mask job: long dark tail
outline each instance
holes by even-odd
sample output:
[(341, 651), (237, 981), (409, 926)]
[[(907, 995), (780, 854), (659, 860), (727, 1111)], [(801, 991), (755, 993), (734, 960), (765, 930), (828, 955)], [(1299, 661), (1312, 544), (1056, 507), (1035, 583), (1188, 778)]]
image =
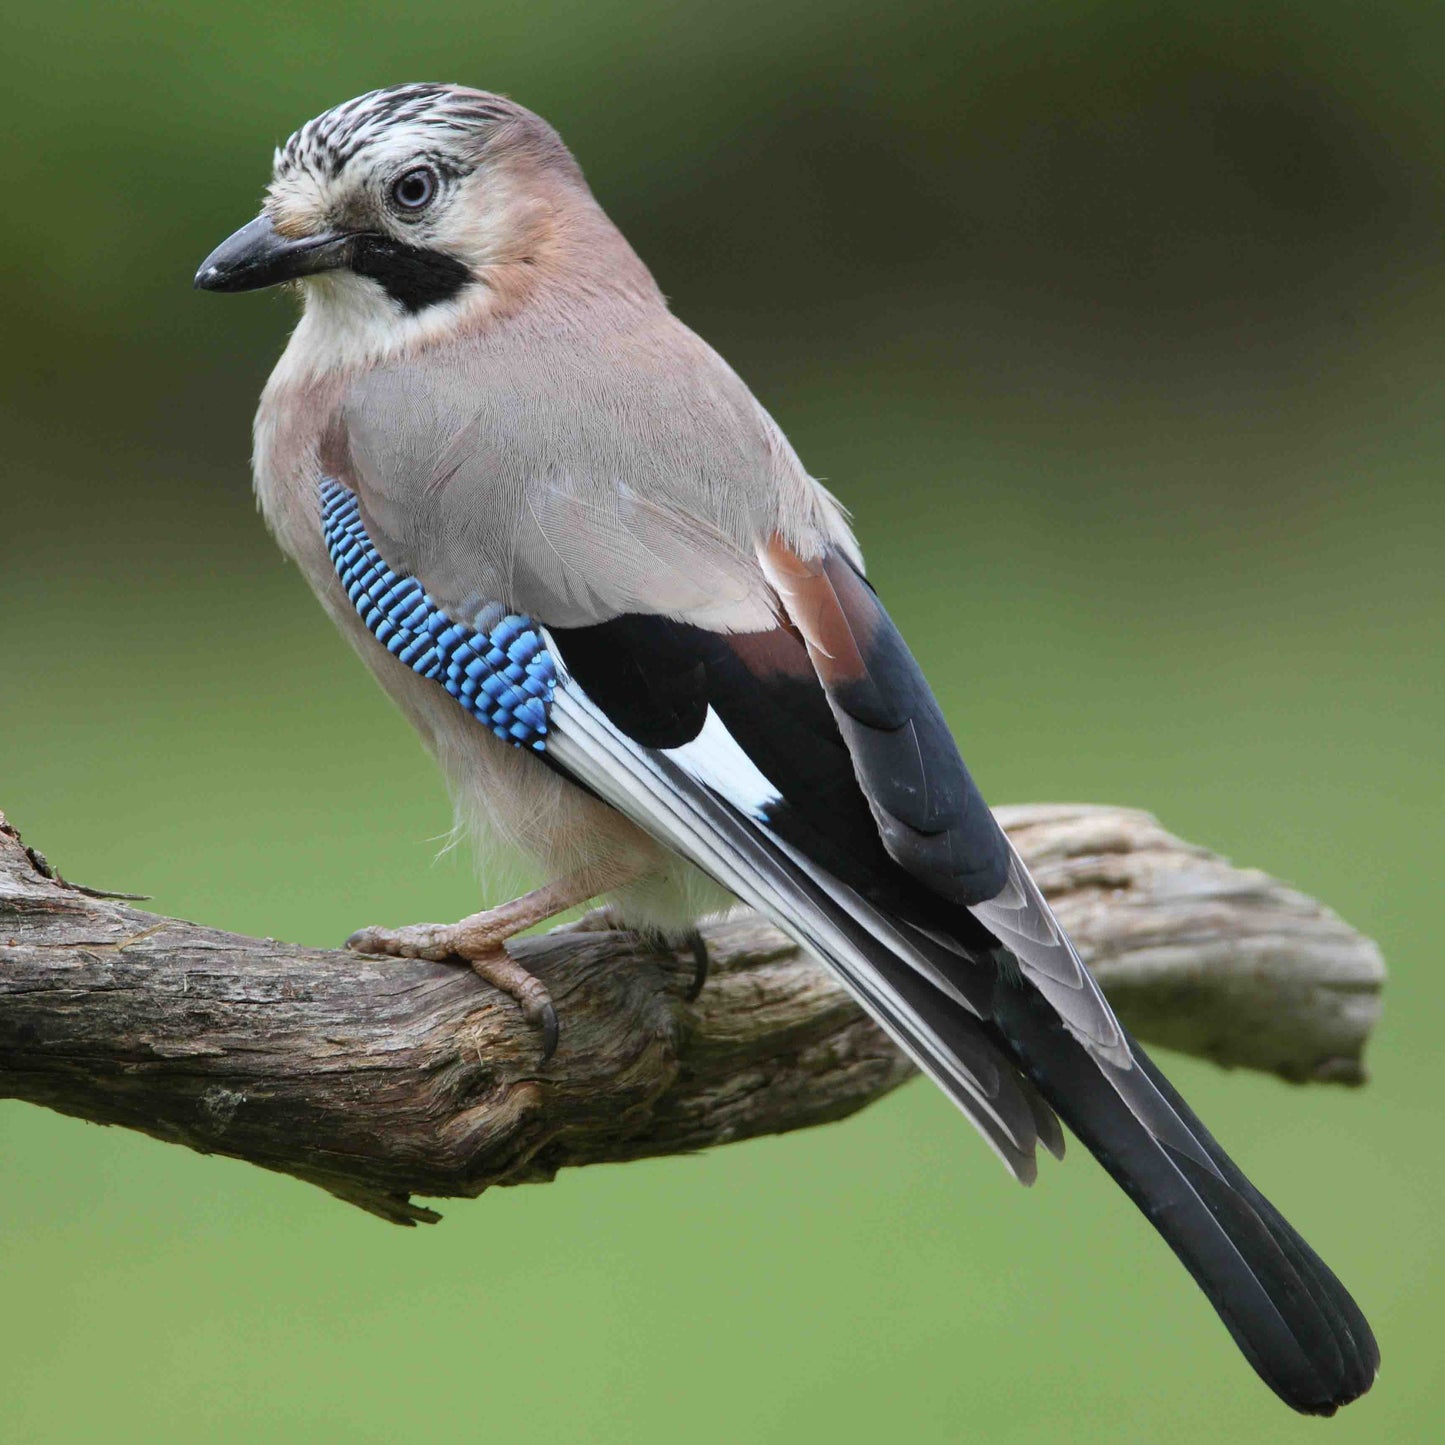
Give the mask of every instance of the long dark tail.
[[(1000, 972), (998, 935), (958, 909), (956, 941), (922, 931), (842, 883), (751, 813), (719, 796), (719, 768), (701, 780), (679, 758), (635, 744), (613, 727), (583, 693), (562, 686), (554, 699), (549, 755), (558, 766), (708, 870), (713, 876), (829, 963), (869, 1011), (962, 1108), (1010, 1169), (1025, 1183), (1033, 1178), (1035, 1145), (1062, 1147), (1055, 1110), (1153, 1223), (1203, 1289), (1250, 1363), (1284, 1402), (1305, 1413), (1328, 1414), (1370, 1388), (1379, 1354), (1367, 1323), (1344, 1287), (1243, 1175), (1136, 1045), (1116, 1050), (1118, 1064), (1089, 1051), (1068, 1031), (1055, 1001), (1014, 968), (1012, 980)], [(992, 920), (1021, 949), (1059, 938), (1042, 901), (1029, 895), (1009, 918)], [(1052, 962), (1044, 948), (1035, 971), (1046, 983)]]
[(1004, 1042), (1039, 1091), (1148, 1218), (1195, 1279), (1258, 1374), (1289, 1405), (1304, 1413), (1328, 1415), (1368, 1390), (1377, 1372), (1380, 1356), (1372, 1331), (1352, 1297), (1332, 1272), (1235, 1165), (1180, 1096), (1132, 1039), (1138, 1078), (1125, 1078), (1122, 1092), (1043, 1001), (1026, 988), (1003, 987), (996, 996), (995, 1020)]

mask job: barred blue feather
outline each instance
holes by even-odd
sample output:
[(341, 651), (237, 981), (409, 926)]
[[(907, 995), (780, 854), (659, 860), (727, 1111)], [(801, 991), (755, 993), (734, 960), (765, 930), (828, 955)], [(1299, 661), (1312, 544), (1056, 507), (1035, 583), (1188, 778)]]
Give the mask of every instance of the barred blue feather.
[(526, 615), (506, 614), (481, 631), (455, 622), (442, 611), (414, 578), (398, 575), (386, 565), (366, 532), (355, 495), (333, 480), (324, 479), (321, 486), (322, 525), (327, 549), (343, 588), (367, 627), (388, 650), (422, 676), (438, 682), (469, 712), (506, 743), (544, 752), (556, 682), (556, 667), (537, 626)]

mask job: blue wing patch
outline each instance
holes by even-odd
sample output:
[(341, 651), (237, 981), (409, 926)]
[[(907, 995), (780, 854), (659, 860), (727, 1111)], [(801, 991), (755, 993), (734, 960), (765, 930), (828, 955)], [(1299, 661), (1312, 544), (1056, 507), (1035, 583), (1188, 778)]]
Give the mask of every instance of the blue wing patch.
[(399, 576), (387, 566), (366, 533), (356, 496), (329, 477), (321, 483), (322, 527), (327, 549), (345, 592), (368, 628), (388, 650), (422, 676), (438, 682), (468, 711), (503, 741), (539, 752), (545, 751), (549, 715), (556, 684), (556, 668), (536, 625), (526, 616), (507, 613), (482, 630), (455, 623), (439, 608), (414, 578)]

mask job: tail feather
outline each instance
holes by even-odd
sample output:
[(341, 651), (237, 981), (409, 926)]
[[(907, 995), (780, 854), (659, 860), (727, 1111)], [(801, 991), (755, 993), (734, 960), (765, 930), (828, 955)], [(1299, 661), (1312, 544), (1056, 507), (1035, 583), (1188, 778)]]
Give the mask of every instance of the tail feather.
[[(1044, 1097), (1153, 1224), (1208, 1297), (1244, 1355), (1266, 1383), (1293, 1409), (1326, 1416), (1370, 1388), (1378, 1366), (1378, 1348), (1361, 1312), (1341, 1283), (1231, 1160), (1138, 1046), (1130, 1041), (1139, 1079), (1119, 1088), (1038, 997), (1026, 989), (999, 989), (994, 1019), (1011, 1052)], [(1136, 1082), (1149, 1084), (1196, 1146), (1186, 1152), (1159, 1138), (1125, 1097)]]
[(723, 788), (715, 765), (705, 778), (685, 749), (647, 750), (629, 741), (565, 678), (554, 703), (551, 760), (677, 849), (833, 966), (864, 1006), (961, 1107), (1007, 1166), (1026, 1184), (1034, 1177), (1034, 1144), (1063, 1150), (1055, 1111), (1129, 1195), (1189, 1270), (1256, 1371), (1283, 1400), (1301, 1412), (1328, 1415), (1369, 1388), (1378, 1367), (1378, 1349), (1361, 1312), (1339, 1281), (1239, 1170), (1138, 1046), (1119, 1029), (1117, 1047), (1091, 1047), (1088, 1019), (1066, 1018), (1022, 967), (998, 969), (994, 942), (962, 908), (954, 948), (893, 917), (790, 846), (767, 826), (764, 787), (739, 767)]
[(1236, 1165), (1148, 1056), (1135, 1044), (1136, 1062), (1207, 1151), (1227, 1186), (1254, 1209), (1289, 1260), (1321, 1315), (1329, 1322), (1331, 1338), (1340, 1350), (1340, 1387), (1347, 1395), (1342, 1404), (1368, 1390), (1378, 1371), (1380, 1355), (1373, 1333), (1357, 1303), (1325, 1263)]

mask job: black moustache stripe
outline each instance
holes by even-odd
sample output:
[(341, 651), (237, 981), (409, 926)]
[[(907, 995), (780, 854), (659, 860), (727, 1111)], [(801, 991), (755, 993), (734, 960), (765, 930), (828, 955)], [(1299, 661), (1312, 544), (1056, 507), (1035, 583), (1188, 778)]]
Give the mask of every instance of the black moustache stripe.
[(369, 234), (357, 236), (352, 249), (350, 268), (357, 274), (375, 279), (408, 313), (415, 314), (430, 306), (454, 299), (474, 278), (469, 268), (456, 259), (438, 251), (406, 244), (383, 236)]

